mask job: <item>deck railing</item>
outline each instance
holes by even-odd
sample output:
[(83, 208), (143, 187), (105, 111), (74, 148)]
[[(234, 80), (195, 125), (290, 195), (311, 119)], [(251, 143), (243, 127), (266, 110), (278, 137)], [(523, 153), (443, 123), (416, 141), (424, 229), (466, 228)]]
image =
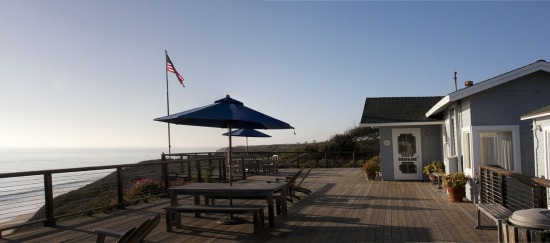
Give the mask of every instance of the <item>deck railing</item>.
[[(227, 181), (228, 173), (224, 153), (197, 153), (163, 154), (160, 161), (150, 161), (144, 163), (34, 171), (0, 174), (0, 238), (3, 231), (40, 223), (46, 226), (55, 226), (58, 219), (76, 217), (83, 214), (90, 215), (98, 211), (116, 208), (123, 208), (130, 204), (153, 197), (159, 197), (167, 195), (167, 190), (175, 182), (202, 181), (206, 179), (213, 182), (220, 181)], [(286, 168), (293, 167), (342, 167), (349, 166), (360, 167), (364, 161), (378, 154), (354, 153), (283, 152), (256, 152), (252, 153), (234, 153), (234, 179), (245, 179), (248, 173), (271, 173), (282, 167)], [(137, 198), (129, 198), (128, 193), (133, 183), (146, 178), (158, 182), (160, 190), (150, 193), (145, 192), (145, 196)]]
[(523, 174), (517, 173), (494, 166), (482, 165), (480, 167), (479, 187), (480, 203), (491, 204), (499, 204), (513, 211), (532, 208), (546, 208), (548, 205), (547, 200), (547, 189), (550, 188), (550, 180), (530, 176)]
[[(206, 158), (184, 158), (175, 160), (157, 161), (152, 161), (144, 163), (48, 170), (0, 174), (0, 235), (4, 231), (34, 224), (42, 223), (46, 226), (56, 226), (56, 220), (73, 217), (84, 214), (90, 215), (99, 210), (104, 210), (112, 208), (123, 208), (130, 204), (156, 197), (161, 197), (167, 195), (167, 189), (176, 181), (183, 183), (193, 180), (199, 182), (203, 181), (202, 175), (211, 168), (209, 177), (211, 181), (225, 181), (225, 158), (211, 156)], [(145, 178), (150, 179), (159, 185), (155, 191), (142, 191), (139, 197), (129, 198), (129, 190), (135, 182)]]
[[(243, 158), (263, 160), (272, 160), (274, 155), (278, 160), (279, 168), (300, 168), (304, 167), (309, 168), (330, 168), (353, 167), (361, 167), (364, 162), (374, 156), (379, 155), (379, 153), (355, 152), (279, 152), (281, 151), (269, 152), (260, 151), (258, 152), (251, 152), (247, 153), (243, 152), (233, 152), (233, 158)], [(195, 157), (207, 156), (209, 154), (213, 156), (224, 156), (224, 152), (217, 152), (215, 153), (188, 153), (166, 154), (164, 155), (168, 158), (176, 158), (184, 156)]]

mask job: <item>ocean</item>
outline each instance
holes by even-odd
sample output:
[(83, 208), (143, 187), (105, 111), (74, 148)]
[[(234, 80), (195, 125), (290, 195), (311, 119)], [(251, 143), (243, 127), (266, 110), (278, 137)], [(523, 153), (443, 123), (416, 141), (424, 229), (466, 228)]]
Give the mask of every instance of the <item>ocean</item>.
[[(7, 173), (70, 168), (137, 163), (146, 160), (160, 159), (162, 152), (167, 153), (167, 148), (37, 148), (0, 148), (0, 174)], [(29, 177), (5, 178), (0, 178), (0, 228), (5, 224), (12, 221), (16, 218), (25, 218), (37, 211), (44, 203), (43, 176), (27, 176)], [(115, 170), (103, 170), (90, 173), (72, 173), (68, 175), (60, 175), (56, 178), (54, 173), (54, 197), (86, 185), (108, 174)], [(213, 152), (219, 148), (172, 148), (172, 153), (199, 152)]]

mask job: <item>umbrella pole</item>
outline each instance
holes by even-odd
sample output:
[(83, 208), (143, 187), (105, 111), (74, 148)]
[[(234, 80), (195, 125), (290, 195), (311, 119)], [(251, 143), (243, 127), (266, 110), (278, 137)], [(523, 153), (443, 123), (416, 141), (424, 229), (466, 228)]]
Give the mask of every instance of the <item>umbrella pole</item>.
[[(229, 138), (229, 156), (228, 154), (230, 168), (230, 172), (229, 176), (230, 182), (230, 188), (232, 185), (233, 174), (232, 157), (232, 143), (231, 126), (231, 122), (228, 122)], [(230, 214), (230, 220), (229, 218), (230, 223), (234, 223), (233, 214)], [(230, 205), (233, 205), (231, 196), (230, 199)]]
[(232, 185), (233, 174), (232, 159), (232, 145), (231, 126), (231, 122), (228, 122), (229, 136), (229, 155), (228, 153), (229, 165), (230, 169), (229, 170), (229, 181), (231, 187)]
[(249, 153), (248, 146), (248, 137), (246, 137), (246, 154), (248, 158), (248, 151)]

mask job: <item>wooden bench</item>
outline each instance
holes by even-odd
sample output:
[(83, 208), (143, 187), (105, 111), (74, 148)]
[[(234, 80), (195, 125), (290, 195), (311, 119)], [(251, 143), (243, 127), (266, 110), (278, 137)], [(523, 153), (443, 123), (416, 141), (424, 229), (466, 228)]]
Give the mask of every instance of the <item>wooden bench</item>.
[[(482, 212), (490, 218), (496, 222), (496, 226), (499, 238), (499, 241), (501, 241), (500, 237), (502, 237), (502, 222), (508, 220), (509, 217), (512, 216), (513, 213), (514, 212), (499, 204), (489, 204), (479, 203), (476, 204), (477, 214), (477, 225), (475, 229), (487, 228), (489, 226), (481, 226), (480, 212)], [(493, 228), (495, 227), (490, 227)]]
[(173, 205), (165, 208), (166, 212), (166, 222), (167, 232), (172, 232), (172, 226), (176, 225), (177, 228), (181, 228), (181, 213), (225, 213), (229, 214), (246, 213), (253, 213), (254, 233), (257, 234), (261, 230), (265, 230), (264, 215), (263, 206), (253, 205)]

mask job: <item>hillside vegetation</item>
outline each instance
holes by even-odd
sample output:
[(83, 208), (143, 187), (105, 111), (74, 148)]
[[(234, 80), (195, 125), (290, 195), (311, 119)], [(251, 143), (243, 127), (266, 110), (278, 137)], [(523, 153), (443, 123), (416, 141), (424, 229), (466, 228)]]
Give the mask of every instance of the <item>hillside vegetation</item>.
[[(249, 152), (351, 152), (369, 154), (379, 154), (379, 130), (368, 127), (357, 127), (357, 126), (347, 130), (340, 134), (336, 134), (330, 137), (328, 141), (296, 144), (284, 144), (262, 145), (249, 146)], [(244, 152), (246, 148), (245, 146), (237, 146), (232, 148), (234, 152)], [(217, 151), (223, 152), (227, 148), (223, 148)]]

